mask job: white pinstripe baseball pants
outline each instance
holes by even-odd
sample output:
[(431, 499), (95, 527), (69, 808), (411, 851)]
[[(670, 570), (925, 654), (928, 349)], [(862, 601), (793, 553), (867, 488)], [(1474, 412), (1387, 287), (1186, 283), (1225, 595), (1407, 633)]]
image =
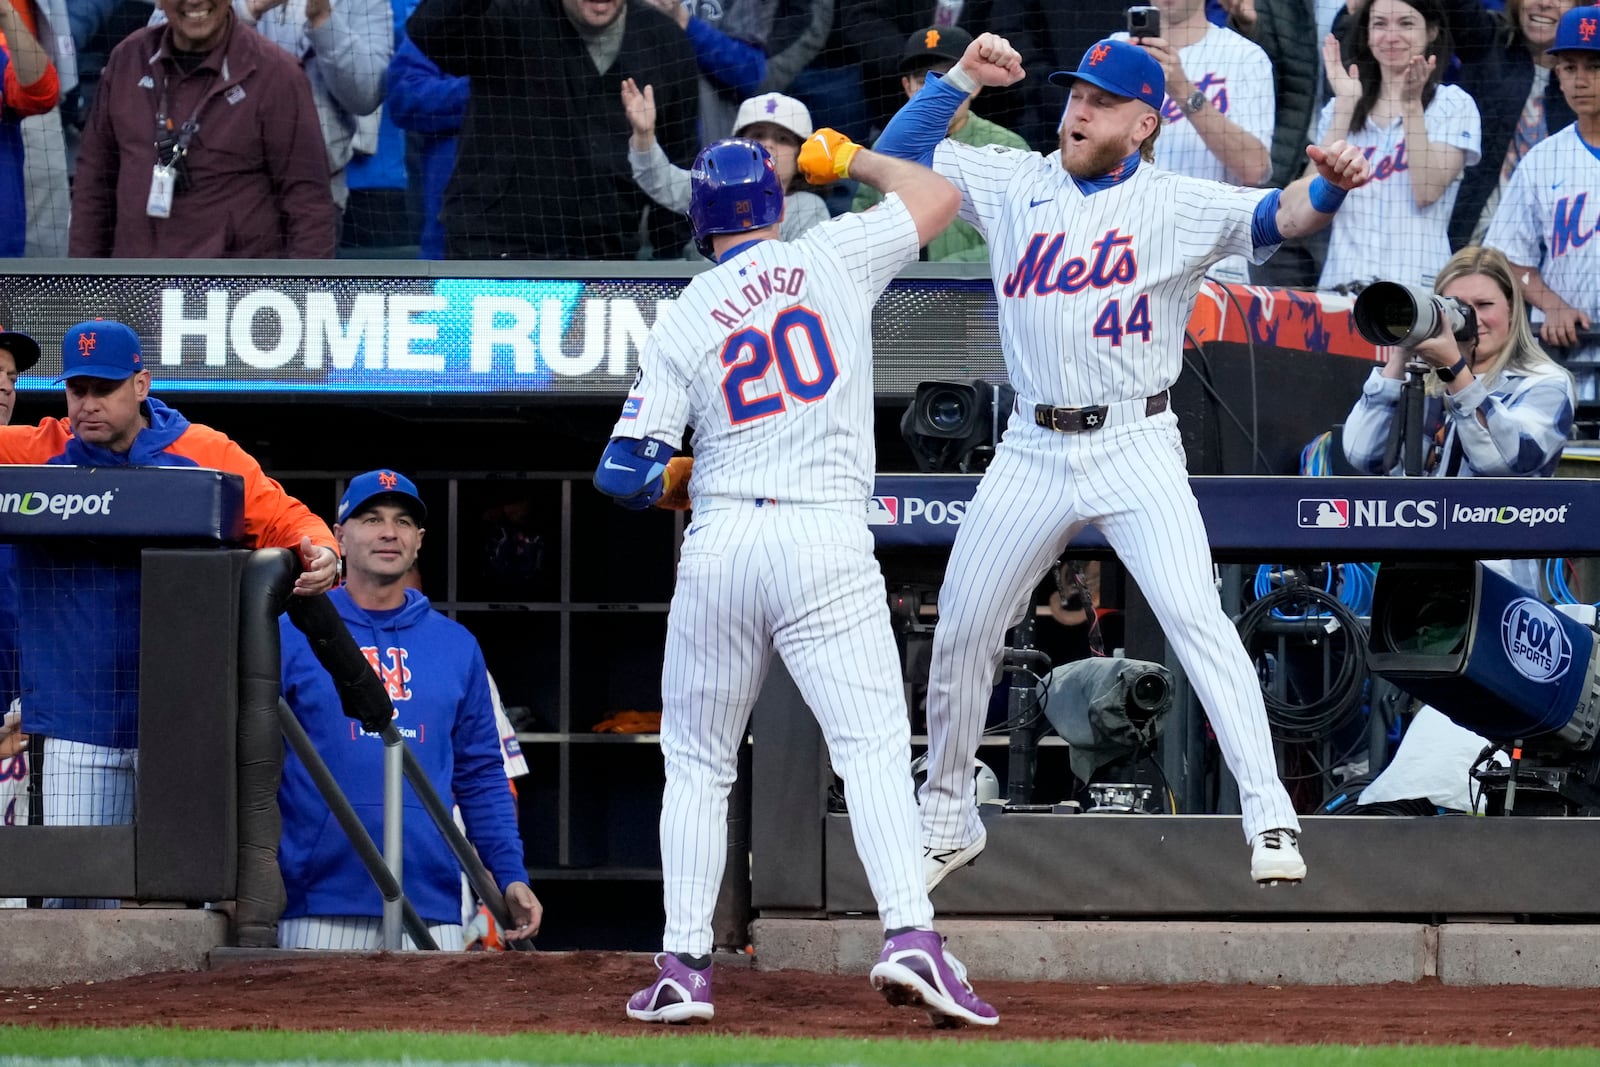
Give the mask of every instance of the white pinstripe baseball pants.
[(822, 729), (835, 770), (844, 780), (856, 845), (886, 928), (931, 927), (933, 911), (923, 886), (915, 801), (910, 774), (909, 727), (885, 587), (865, 518), (865, 504), (817, 506), (739, 501), (700, 502), (685, 540), (669, 617), (663, 684), (662, 746), (667, 779), (660, 824), (666, 917), (664, 950), (702, 955), (713, 950), (712, 917), (727, 857), (727, 795), (736, 776), (737, 755), (774, 649), (780, 654)]
[[(382, 919), (368, 916), (305, 916), (278, 920), (278, 943), (280, 948), (364, 951), (373, 952), (382, 950)], [(430, 924), (428, 929), (440, 951), (461, 951), (464, 946), (463, 927), (459, 924)], [(415, 950), (409, 936), (402, 933), (403, 950)]]
[[(53, 737), (45, 738), (41, 765), (42, 813), (44, 825), (69, 826), (127, 825), (134, 821), (134, 799), (138, 760), (138, 749), (87, 744)], [(80, 909), (119, 909), (118, 900), (94, 898), (44, 898), (45, 908)]]
[(1017, 623), (1032, 591), (1078, 529), (1091, 524), (1100, 529), (1146, 597), (1211, 721), (1223, 757), (1239, 783), (1245, 837), (1276, 827), (1299, 828), (1298, 819), (1277, 773), (1259, 680), (1214, 589), (1211, 554), (1197, 504), (1189, 486), (1176, 417), (1171, 411), (1147, 418), (1111, 420), (1105, 428), (1090, 433), (1062, 434), (1036, 427), (1026, 413), (1015, 414), (956, 536), (940, 595), (927, 702), (930, 736), (929, 775), (922, 800), (923, 844), (939, 849), (965, 847), (983, 833), (971, 797), (970, 775), (1007, 629)]

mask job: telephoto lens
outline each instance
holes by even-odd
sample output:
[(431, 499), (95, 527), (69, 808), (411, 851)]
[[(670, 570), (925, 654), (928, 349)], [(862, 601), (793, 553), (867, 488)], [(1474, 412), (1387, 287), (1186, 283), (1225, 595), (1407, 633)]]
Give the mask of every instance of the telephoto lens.
[(1469, 340), (1476, 335), (1476, 313), (1467, 305), (1454, 297), (1442, 297), (1424, 287), (1384, 281), (1367, 286), (1356, 298), (1353, 315), (1357, 330), (1368, 342), (1382, 346), (1412, 347), (1446, 330), (1458, 340)]

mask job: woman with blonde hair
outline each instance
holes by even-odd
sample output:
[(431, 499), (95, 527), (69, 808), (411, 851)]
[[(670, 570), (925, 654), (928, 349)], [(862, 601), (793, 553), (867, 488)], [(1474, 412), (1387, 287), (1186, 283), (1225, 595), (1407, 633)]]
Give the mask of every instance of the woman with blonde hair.
[[(1439, 477), (1552, 476), (1572, 425), (1575, 397), (1572, 376), (1541, 349), (1530, 326), (1521, 287), (1509, 261), (1499, 250), (1470, 246), (1456, 253), (1438, 274), (1434, 292), (1465, 302), (1476, 313), (1476, 337), (1458, 343), (1447, 331), (1410, 349), (1391, 348), (1384, 366), (1373, 371), (1344, 426), (1344, 450), (1350, 463), (1366, 474), (1400, 473), (1400, 467), (1384, 471), (1386, 446), (1400, 401), (1406, 361), (1414, 356), (1429, 365), (1425, 424), (1428, 472)], [(1470, 771), (1487, 741), (1430, 706), (1422, 706), (1412, 718), (1392, 763), (1358, 796), (1358, 805), (1376, 805), (1421, 798), (1442, 809), (1474, 811)], [(1543, 560), (1483, 560), (1485, 566), (1539, 596)]]
[[(1573, 424), (1575, 393), (1572, 376), (1542, 350), (1530, 326), (1523, 294), (1510, 263), (1498, 249), (1470, 246), (1455, 254), (1438, 274), (1434, 292), (1463, 301), (1476, 315), (1476, 336), (1460, 343), (1446, 331), (1411, 348), (1390, 347), (1385, 364), (1372, 372), (1344, 425), (1344, 452), (1352, 465), (1366, 474), (1401, 474), (1400, 466), (1384, 470), (1388, 439), (1400, 405), (1407, 361), (1415, 357), (1429, 366), (1424, 420), (1425, 471), (1439, 477), (1552, 476)], [(1509, 576), (1530, 588), (1538, 588), (1538, 561), (1514, 561)]]

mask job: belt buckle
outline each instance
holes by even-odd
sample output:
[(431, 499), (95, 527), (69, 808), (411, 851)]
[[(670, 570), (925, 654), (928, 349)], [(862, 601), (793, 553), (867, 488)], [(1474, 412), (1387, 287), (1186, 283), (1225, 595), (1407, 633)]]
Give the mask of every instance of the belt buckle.
[(1058, 408), (1053, 410), (1053, 419), (1054, 427), (1058, 432), (1075, 434), (1097, 430), (1105, 424), (1107, 409), (1102, 405), (1080, 408)]

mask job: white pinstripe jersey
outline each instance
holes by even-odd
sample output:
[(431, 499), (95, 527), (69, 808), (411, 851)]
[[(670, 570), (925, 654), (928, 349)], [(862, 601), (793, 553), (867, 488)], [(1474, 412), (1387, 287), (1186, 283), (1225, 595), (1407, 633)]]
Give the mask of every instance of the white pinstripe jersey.
[(961, 217), (979, 229), (987, 239), (999, 311), (999, 330), (1009, 376), (1023, 403), (1081, 407), (1151, 396), (1172, 385), (1179, 376), (1184, 333), (1206, 268), (1226, 256), (1241, 254), (1259, 263), (1273, 248), (1254, 250), (1251, 235), (1254, 209), (1269, 190), (1243, 188), (1179, 175), (1142, 164), (1128, 180), (1086, 196), (1059, 164), (1059, 151), (1047, 156), (994, 146), (976, 148), (945, 140), (935, 149), (934, 169), (957, 185), (963, 195)]
[(759, 241), (693, 279), (676, 301), (661, 311), (641, 353), (639, 376), (611, 436), (638, 439), (652, 437), (679, 448), (685, 424), (695, 428), (691, 498), (725, 497), (811, 503), (867, 501), (875, 474), (871, 308), (900, 268), (917, 257), (919, 243), (914, 220), (898, 196), (891, 195), (870, 212), (839, 217), (812, 229), (796, 242)]
[[(1600, 323), (1600, 161), (1585, 143), (1573, 123), (1535, 146), (1518, 165), (1483, 243), (1503, 251), (1512, 263), (1537, 269), (1544, 283), (1563, 299)], [(1600, 344), (1583, 348), (1585, 362), (1600, 358)]]

